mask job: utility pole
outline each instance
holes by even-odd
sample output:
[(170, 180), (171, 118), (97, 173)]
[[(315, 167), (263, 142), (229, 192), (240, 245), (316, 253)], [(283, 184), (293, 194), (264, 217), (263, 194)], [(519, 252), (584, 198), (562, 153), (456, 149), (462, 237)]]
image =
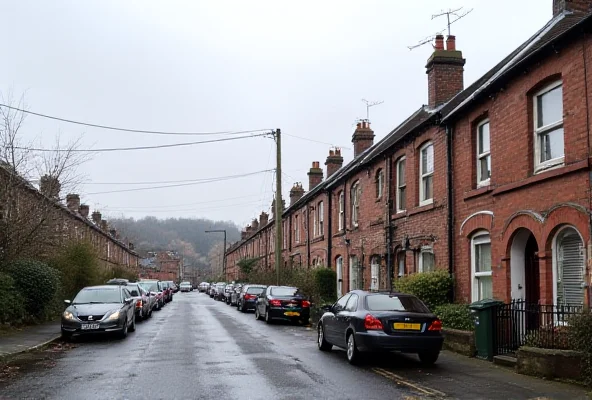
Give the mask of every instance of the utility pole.
[(226, 280), (226, 258), (227, 238), (227, 231), (225, 230), (206, 230), (205, 233), (223, 233), (224, 235), (223, 247), (222, 262), (222, 266), (223, 274)]
[(282, 180), (281, 163), (281, 129), (275, 129), (274, 136), (276, 144), (276, 190), (275, 199), (276, 197), (275, 206), (275, 227), (276, 233), (275, 237), (276, 241), (275, 246), (275, 262), (277, 285), (280, 285), (280, 266), (282, 262), (282, 245), (283, 241), (282, 236), (283, 236), (282, 217), (283, 208), (282, 195), (282, 188), (281, 184)]

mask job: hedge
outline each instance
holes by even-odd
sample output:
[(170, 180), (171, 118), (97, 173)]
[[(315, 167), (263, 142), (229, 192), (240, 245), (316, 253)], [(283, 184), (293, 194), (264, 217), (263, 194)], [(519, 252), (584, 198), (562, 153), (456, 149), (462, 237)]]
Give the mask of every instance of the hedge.
[(441, 320), (444, 327), (447, 328), (468, 331), (474, 331), (474, 319), (469, 308), (469, 304), (444, 304), (434, 308), (433, 313)]
[(14, 284), (24, 299), (25, 310), (30, 315), (37, 318), (47, 318), (46, 312), (53, 311), (56, 305), (57, 297), (60, 292), (60, 273), (55, 269), (50, 267), (45, 263), (39, 261), (25, 260), (11, 262), (8, 266), (8, 271), (14, 280)]
[(10, 275), (4, 273), (0, 273), (0, 304), (2, 305), (0, 308), (0, 323), (5, 324), (19, 324), (23, 322), (26, 316), (25, 301), (23, 297), (16, 287), (14, 280)]
[(394, 282), (394, 290), (398, 292), (413, 294), (423, 301), (432, 311), (437, 307), (449, 303), (449, 298), (453, 285), (453, 280), (447, 271), (438, 270), (433, 272), (418, 273), (400, 278)]

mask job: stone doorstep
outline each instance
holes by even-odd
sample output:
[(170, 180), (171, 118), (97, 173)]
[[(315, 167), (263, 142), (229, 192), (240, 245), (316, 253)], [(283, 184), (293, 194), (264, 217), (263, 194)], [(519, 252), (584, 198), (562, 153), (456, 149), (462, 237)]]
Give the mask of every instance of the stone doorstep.
[(500, 366), (507, 367), (514, 369), (516, 368), (517, 363), (517, 359), (515, 356), (509, 355), (498, 355), (493, 357), (493, 363)]

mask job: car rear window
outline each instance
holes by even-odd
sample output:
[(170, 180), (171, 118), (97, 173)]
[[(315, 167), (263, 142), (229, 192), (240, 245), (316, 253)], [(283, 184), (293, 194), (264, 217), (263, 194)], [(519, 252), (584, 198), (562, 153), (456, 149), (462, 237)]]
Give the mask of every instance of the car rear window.
[(298, 288), (290, 287), (275, 287), (277, 288), (272, 288), (270, 294), (273, 296), (294, 296), (298, 294), (299, 294)]
[(140, 283), (141, 286), (148, 291), (156, 292), (158, 291), (158, 287), (156, 282), (149, 282), (144, 283)]
[(367, 309), (371, 311), (401, 311), (423, 313), (430, 313), (429, 309), (417, 298), (412, 296), (395, 296), (376, 294), (378, 295), (370, 295), (366, 297)]
[(262, 293), (265, 289), (265, 287), (249, 287), (248, 289), (247, 287), (246, 293), (253, 294), (257, 294), (257, 295)]

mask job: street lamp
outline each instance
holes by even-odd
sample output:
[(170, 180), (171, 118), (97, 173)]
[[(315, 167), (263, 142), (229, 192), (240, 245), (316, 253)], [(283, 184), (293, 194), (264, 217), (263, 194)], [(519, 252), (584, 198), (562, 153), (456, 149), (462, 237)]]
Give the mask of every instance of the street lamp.
[(226, 277), (226, 251), (227, 235), (227, 231), (225, 230), (206, 230), (205, 233), (223, 233), (224, 235), (224, 240), (223, 259), (223, 272), (225, 279)]

